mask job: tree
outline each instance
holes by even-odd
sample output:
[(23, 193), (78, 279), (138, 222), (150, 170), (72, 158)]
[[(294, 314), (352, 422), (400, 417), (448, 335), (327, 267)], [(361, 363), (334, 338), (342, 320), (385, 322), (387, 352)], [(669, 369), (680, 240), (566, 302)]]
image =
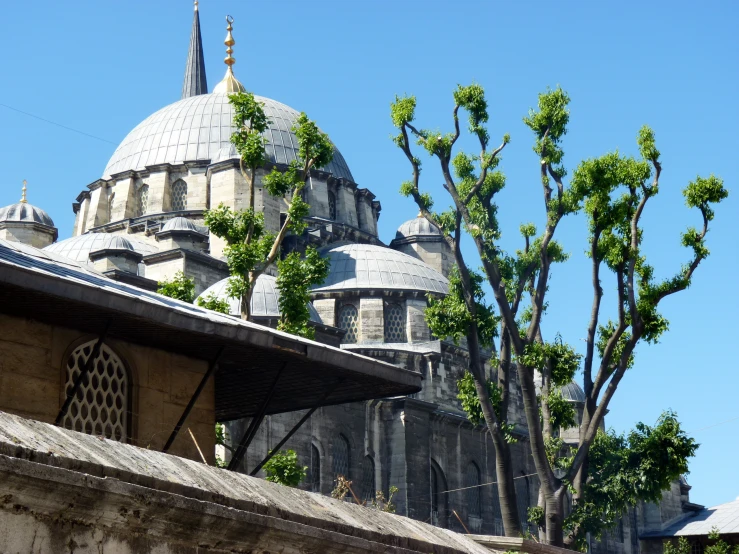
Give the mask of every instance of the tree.
[(585, 481), (580, 499), (565, 522), (565, 528), (571, 531), (573, 545), (580, 548), (585, 546), (586, 533), (590, 532), (599, 538), (603, 529), (614, 527), (628, 508), (640, 501), (657, 503), (661, 499), (663, 491), (669, 489), (671, 483), (688, 472), (687, 460), (693, 456), (698, 447), (694, 440), (684, 433), (675, 413), (669, 411), (662, 414), (654, 427), (639, 423), (628, 435), (619, 435), (612, 431), (598, 431), (589, 451), (588, 475)]
[[(720, 538), (720, 530), (714, 527), (708, 535), (708, 539), (712, 544), (707, 545), (703, 550), (704, 554), (739, 554), (739, 545), (730, 546), (727, 542)], [(694, 551), (688, 541), (685, 537), (680, 537), (678, 541), (677, 545), (669, 541), (665, 541), (663, 550), (664, 554), (690, 554)]]
[(219, 298), (212, 292), (205, 297), (201, 296), (196, 299), (196, 304), (201, 307), (225, 314), (229, 314), (230, 310), (230, 306), (227, 300)]
[[(298, 252), (292, 252), (278, 262), (278, 269), (277, 286), (281, 293), (278, 301), (281, 317), (277, 329), (293, 334), (309, 338), (314, 338), (314, 329), (308, 325), (310, 318), (308, 306), (310, 299), (309, 293), (311, 286), (323, 283), (328, 276), (330, 261), (322, 258), (315, 249), (308, 248), (304, 259)], [(290, 291), (286, 295), (284, 291)]]
[(266, 480), (271, 482), (280, 484), (291, 487), (297, 487), (305, 478), (307, 474), (307, 466), (300, 466), (295, 450), (286, 450), (274, 454), (270, 460), (264, 464), (263, 468), (267, 476)]
[[(227, 246), (224, 251), (231, 275), (227, 290), (230, 297), (240, 298), (241, 319), (250, 319), (250, 303), (256, 281), (277, 260), (283, 240), (288, 232), (301, 234), (306, 227), (304, 219), (308, 214), (309, 206), (304, 201), (301, 194), (312, 169), (324, 166), (333, 158), (333, 147), (327, 135), (319, 130), (315, 123), (301, 113), (292, 129), (296, 136), (299, 147), (297, 159), (290, 163), (284, 172), (274, 168), (262, 178), (262, 185), (269, 194), (282, 199), (287, 207), (286, 216), (276, 235), (266, 232), (263, 213), (255, 211), (255, 198), (257, 173), (267, 162), (266, 139), (263, 135), (269, 124), (263, 105), (250, 93), (229, 94), (229, 101), (234, 108), (234, 126), (236, 130), (230, 138), (240, 157), (240, 171), (248, 185), (249, 208), (236, 212), (222, 204), (205, 212), (205, 222), (213, 234), (225, 240)], [(283, 322), (294, 321), (299, 315), (283, 313)], [(285, 288), (281, 293), (287, 303), (293, 291)], [(317, 259), (309, 250), (304, 262)], [(321, 272), (310, 270), (314, 275)]]
[[(582, 499), (588, 470), (588, 456), (609, 405), (627, 369), (634, 365), (634, 350), (638, 342), (655, 343), (669, 324), (657, 309), (661, 300), (687, 288), (699, 263), (709, 255), (705, 241), (714, 206), (729, 195), (718, 176), (698, 177), (683, 190), (687, 205), (699, 209), (703, 222), (701, 229), (689, 228), (682, 236), (682, 244), (691, 250), (691, 259), (671, 278), (658, 282), (642, 248), (642, 216), (649, 200), (658, 194), (661, 168), (653, 131), (645, 126), (638, 132), (639, 159), (614, 152), (580, 163), (567, 186), (561, 141), (567, 130), (570, 97), (559, 88), (539, 94), (538, 109), (531, 109), (524, 121), (534, 134), (534, 150), (538, 157), (545, 224), (540, 234), (530, 222), (520, 227), (524, 247), (513, 255), (505, 254), (500, 244), (501, 231), (497, 219), (496, 195), (505, 185), (505, 176), (497, 169), (502, 151), (511, 141), (506, 133), (498, 147), (490, 151), (487, 102), (481, 86), (475, 84), (454, 90), (453, 132), (444, 134), (415, 126), (416, 97), (397, 97), (391, 106), (391, 118), (400, 133), (393, 139), (412, 165), (412, 179), (401, 186), (401, 193), (414, 199), (424, 217), (441, 229), (453, 253), (459, 274), (459, 300), (466, 308), (470, 325), (466, 332), (470, 354), (470, 369), (496, 453), (496, 468), (506, 535), (518, 534), (512, 476), (501, 420), (492, 408), (478, 352), (487, 312), (480, 309), (479, 284), (459, 248), (463, 230), (473, 241), (500, 317), (497, 377), (503, 400), (500, 416), (506, 417), (508, 389), (514, 370), (523, 400), (532, 456), (540, 482), (540, 499), (546, 543), (560, 547), (564, 542), (564, 502), (567, 489), (572, 485), (576, 504)], [(554, 237), (561, 219), (583, 211), (590, 231), (588, 250), (591, 260), (593, 304), (583, 357), (563, 341), (545, 342), (541, 331), (552, 264), (566, 262), (567, 256)], [(559, 404), (556, 391), (572, 378), (582, 362), (586, 400), (577, 450), (565, 459), (553, 452), (554, 431), (552, 408)], [(420, 189), (421, 160), (412, 152), (414, 142), (437, 160), (453, 206), (442, 213), (432, 212), (433, 201), (429, 193)], [(603, 322), (601, 270), (609, 270), (617, 292), (614, 318)], [(459, 109), (468, 113), (469, 130), (479, 145), (479, 154), (453, 153), (460, 134)]]
[(195, 284), (193, 279), (187, 277), (182, 271), (178, 271), (171, 280), (165, 280), (158, 283), (157, 293), (188, 303), (192, 303), (195, 296)]

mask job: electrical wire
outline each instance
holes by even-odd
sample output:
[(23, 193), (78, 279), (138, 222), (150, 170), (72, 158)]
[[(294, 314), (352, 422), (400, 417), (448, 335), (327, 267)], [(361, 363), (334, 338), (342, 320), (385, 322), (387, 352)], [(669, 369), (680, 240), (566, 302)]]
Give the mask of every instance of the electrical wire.
[(8, 109), (22, 114), (39, 120), (59, 127), (94, 139), (111, 144), (116, 145), (116, 143), (108, 140), (85, 132), (77, 129), (72, 128), (67, 126), (47, 119), (36, 115), (13, 107), (0, 102), (0, 106), (4, 107)]

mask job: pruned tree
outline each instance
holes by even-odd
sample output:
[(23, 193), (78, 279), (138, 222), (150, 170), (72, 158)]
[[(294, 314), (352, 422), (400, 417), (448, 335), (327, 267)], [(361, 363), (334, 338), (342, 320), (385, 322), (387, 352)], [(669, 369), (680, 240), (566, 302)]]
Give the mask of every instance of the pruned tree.
[[(546, 543), (559, 546), (564, 545), (564, 502), (569, 485), (575, 488), (575, 502), (582, 498), (589, 452), (609, 405), (627, 369), (634, 364), (634, 349), (639, 341), (654, 343), (667, 328), (667, 320), (658, 312), (658, 304), (668, 296), (687, 289), (700, 262), (709, 254), (704, 241), (714, 214), (712, 206), (728, 196), (719, 177), (698, 177), (683, 190), (688, 206), (699, 209), (704, 223), (700, 229), (690, 228), (682, 235), (682, 243), (691, 250), (691, 260), (670, 279), (658, 282), (642, 248), (642, 217), (648, 201), (658, 193), (661, 168), (653, 131), (645, 126), (638, 132), (639, 159), (614, 153), (580, 163), (567, 186), (561, 141), (567, 131), (569, 96), (559, 88), (539, 94), (538, 109), (532, 109), (523, 122), (534, 132), (534, 150), (538, 156), (544, 223), (541, 234), (532, 223), (522, 225), (523, 248), (510, 256), (501, 249), (496, 194), (505, 186), (505, 177), (498, 169), (501, 153), (511, 139), (506, 134), (498, 147), (490, 150), (487, 104), (482, 87), (475, 84), (454, 90), (453, 131), (445, 134), (415, 126), (415, 96), (397, 97), (390, 107), (393, 123), (400, 131), (394, 140), (411, 164), (412, 179), (402, 184), (401, 193), (413, 198), (423, 216), (442, 230), (458, 267), (460, 295), (469, 316), (469, 329), (458, 329), (458, 334), (466, 333), (470, 355), (470, 370), (496, 453), (496, 467), (505, 532), (508, 536), (519, 533), (509, 451), (502, 431), (508, 411), (507, 399), (513, 371), (522, 394), (532, 456), (540, 482), (540, 501)], [(563, 341), (545, 342), (541, 331), (552, 265), (568, 258), (554, 236), (561, 219), (581, 211), (585, 213), (589, 227), (593, 301), (584, 357)], [(475, 245), (500, 318), (497, 354), (497, 378), (503, 401), (499, 419), (492, 407), (479, 354), (480, 328), (487, 312), (480, 312), (479, 287), (459, 246), (464, 231)], [(557, 417), (558, 389), (571, 380), (582, 363), (584, 373), (585, 407), (577, 450), (565, 456), (557, 451), (555, 422)], [(432, 195), (420, 188), (421, 161), (413, 152), (414, 142), (438, 162), (452, 206), (444, 212), (432, 212)], [(479, 154), (453, 153), (460, 134), (459, 110), (468, 112), (469, 130), (479, 145)], [(613, 320), (603, 321), (601, 271), (609, 270), (617, 293)]]
[[(274, 168), (260, 180), (267, 193), (281, 199), (287, 207), (285, 217), (276, 235), (265, 230), (264, 214), (255, 210), (258, 173), (267, 163), (265, 132), (269, 123), (262, 104), (250, 92), (231, 94), (228, 99), (234, 108), (234, 132), (230, 138), (240, 157), (240, 171), (248, 185), (249, 207), (236, 212), (221, 204), (216, 208), (206, 211), (205, 222), (213, 234), (225, 240), (227, 245), (224, 251), (231, 275), (227, 290), (229, 297), (240, 298), (241, 319), (250, 319), (250, 302), (258, 277), (277, 261), (283, 241), (288, 232), (301, 234), (307, 226), (304, 219), (309, 214), (309, 207), (302, 197), (302, 192), (312, 169), (324, 166), (333, 159), (333, 146), (328, 137), (302, 112), (292, 129), (296, 136), (299, 146), (297, 159), (291, 162), (284, 172)], [(283, 321), (293, 321), (300, 314), (283, 313)], [(280, 292), (287, 302), (293, 291), (286, 288)], [(308, 255), (305, 260), (317, 260), (317, 256)]]

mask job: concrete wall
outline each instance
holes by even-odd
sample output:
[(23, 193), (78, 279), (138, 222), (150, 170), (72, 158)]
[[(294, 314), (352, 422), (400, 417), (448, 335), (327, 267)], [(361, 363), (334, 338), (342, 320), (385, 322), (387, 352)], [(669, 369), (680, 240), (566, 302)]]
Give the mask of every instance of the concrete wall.
[[(65, 366), (67, 357), (77, 345), (96, 338), (71, 329), (46, 325), (24, 318), (0, 315), (0, 410), (47, 422), (53, 422), (64, 401)], [(106, 342), (119, 356), (127, 366), (132, 384), (130, 442), (145, 448), (161, 449), (207, 369), (207, 363), (162, 351), (110, 339)], [(195, 435), (206, 457), (212, 461), (214, 449), (214, 389), (212, 379), (207, 385), (186, 423)], [(171, 449), (171, 453), (198, 460), (200, 456), (187, 430), (183, 429)]]

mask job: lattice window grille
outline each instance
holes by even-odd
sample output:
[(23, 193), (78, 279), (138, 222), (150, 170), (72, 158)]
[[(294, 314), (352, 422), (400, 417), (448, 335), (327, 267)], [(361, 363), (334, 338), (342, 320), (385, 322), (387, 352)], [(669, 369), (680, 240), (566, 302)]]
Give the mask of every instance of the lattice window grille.
[(172, 187), (172, 198), (171, 202), (173, 211), (182, 211), (187, 209), (187, 183), (182, 180), (177, 180)]
[(149, 189), (148, 185), (144, 184), (137, 191), (136, 212), (136, 216), (139, 217), (145, 215), (148, 207), (148, 195)]
[(475, 463), (471, 462), (467, 467), (465, 475), (465, 487), (468, 487), (466, 493), (468, 514), (472, 517), (480, 518), (481, 514), (481, 500), (480, 479), (480, 473), (479, 469)]
[(320, 454), (315, 445), (311, 445), (311, 455), (310, 478), (310, 490), (313, 492), (320, 492), (320, 485), (321, 481), (320, 470)]
[(348, 479), (349, 478), (350, 458), (350, 446), (348, 440), (343, 435), (339, 435), (333, 443), (333, 454), (332, 459), (334, 476), (341, 475)]
[(336, 199), (335, 194), (329, 190), (328, 195), (329, 217), (332, 220), (336, 220), (337, 216), (337, 212)]
[(386, 306), (384, 319), (385, 331), (385, 343), (399, 343), (406, 342), (406, 327), (405, 312), (402, 306), (398, 304), (390, 304)]
[(362, 492), (362, 499), (370, 504), (376, 495), (375, 472), (375, 465), (373, 459), (369, 456), (365, 456), (363, 463)]
[(339, 316), (339, 328), (346, 331), (342, 342), (348, 344), (353, 344), (358, 342), (358, 313), (357, 308), (353, 305), (349, 304), (342, 307)]
[[(112, 350), (103, 344), (87, 377), (78, 390), (63, 421), (64, 428), (95, 435), (103, 435), (109, 439), (125, 442), (128, 437), (127, 412), (128, 408), (129, 386), (128, 374), (123, 363)], [(74, 383), (92, 352), (95, 340), (80, 346), (71, 353), (66, 366), (66, 384), (65, 389), (67, 396), (72, 393)]]

